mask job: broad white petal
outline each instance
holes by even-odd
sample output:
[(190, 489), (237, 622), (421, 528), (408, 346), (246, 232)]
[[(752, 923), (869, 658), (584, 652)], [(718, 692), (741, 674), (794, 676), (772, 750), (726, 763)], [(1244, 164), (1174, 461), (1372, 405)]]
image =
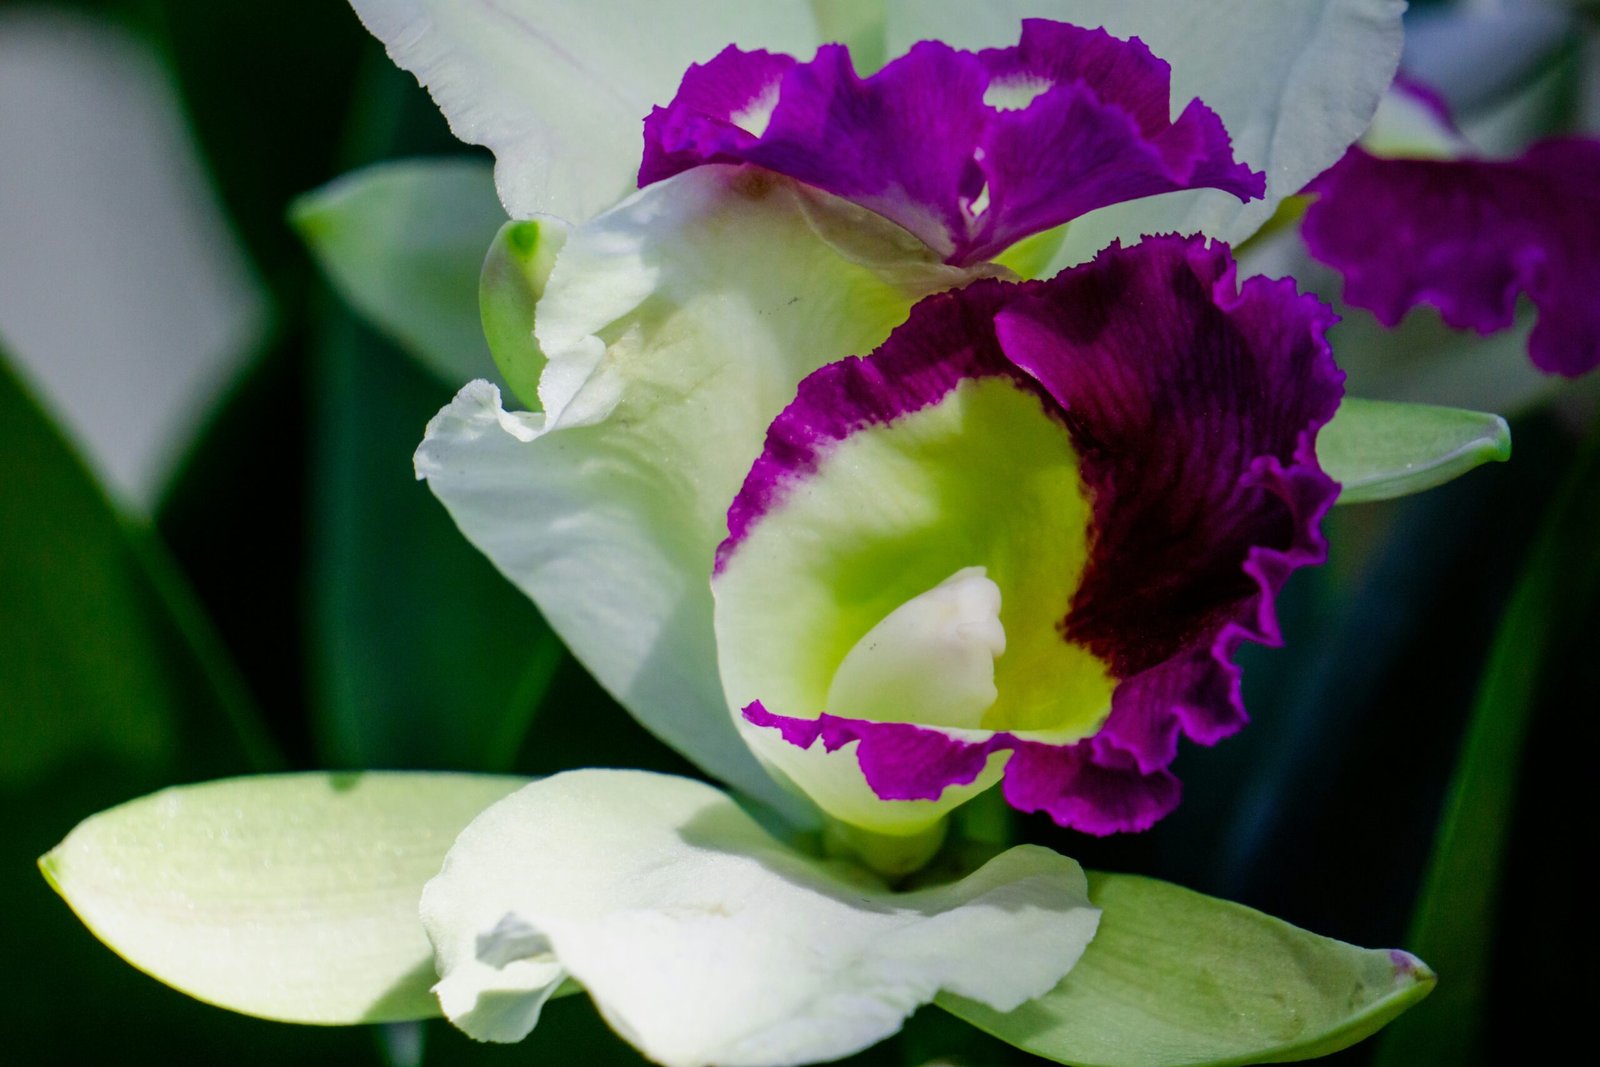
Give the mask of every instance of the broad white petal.
[(875, 348), (921, 296), (968, 280), (972, 274), (944, 266), (906, 232), (860, 208), (761, 172), (706, 166), (645, 189), (617, 208), (572, 231), (560, 253), (537, 308), (537, 334), (548, 363), (539, 388), (545, 415), (507, 414), (492, 386), (472, 384), (434, 420), (417, 455), (417, 467), (472, 541), (533, 599), (576, 655), (646, 726), (715, 776), (776, 803), (782, 797), (751, 758), (730, 722), (718, 677), (709, 584), (715, 548), (726, 534), (726, 510), (758, 454), (767, 425), (793, 397), (799, 380), (822, 364)]
[(1403, 0), (1208, 0), (1202, 4), (1162, 0), (889, 0), (889, 48), (891, 56), (922, 38), (937, 38), (966, 49), (1015, 43), (1021, 17), (1039, 16), (1105, 29), (1122, 37), (1138, 36), (1173, 68), (1173, 108), (1178, 111), (1196, 96), (1222, 116), (1238, 158), (1267, 173), (1267, 198), (1245, 204), (1225, 193), (1208, 190), (1170, 194), (1106, 208), (1071, 223), (1065, 245), (1046, 274), (1088, 258), (1116, 237), (1128, 242), (1150, 233), (1198, 231), (1237, 244), (1261, 226), (1283, 198), (1298, 192), (1308, 180), (1335, 162), (1366, 128), (1396, 69), (1401, 49)]
[[(444, 1009), (468, 1034), (490, 1040), (516, 1040), (536, 1023), (538, 1003), (567, 972), (585, 987), (611, 1025), (652, 1059), (672, 1067), (784, 1065), (833, 1060), (894, 1034), (908, 1015), (942, 989), (1008, 1011), (1045, 992), (1075, 964), (1095, 932), (1100, 913), (1088, 903), (1085, 877), (1075, 862), (1034, 845), (1011, 849), (960, 882), (907, 893), (889, 893), (852, 867), (812, 860), (781, 846), (722, 793), (699, 782), (641, 772), (589, 770), (565, 773), (529, 786), (487, 810), (464, 831), (422, 898), (422, 920), (436, 947)], [(523, 967), (520, 995), (506, 991), (520, 980), (502, 976)]]
[(642, 121), (653, 106), (667, 104), (689, 64), (706, 61), (728, 44), (808, 55), (815, 49), (817, 32), (810, 5), (801, 0), (707, 0), (669, 7), (621, 0), (351, 0), (364, 25), (386, 45), (391, 58), (428, 88), (459, 139), (489, 147), (497, 156), (496, 179), (502, 201), (513, 218), (544, 212), (578, 222), (613, 204), (633, 188), (642, 153)]

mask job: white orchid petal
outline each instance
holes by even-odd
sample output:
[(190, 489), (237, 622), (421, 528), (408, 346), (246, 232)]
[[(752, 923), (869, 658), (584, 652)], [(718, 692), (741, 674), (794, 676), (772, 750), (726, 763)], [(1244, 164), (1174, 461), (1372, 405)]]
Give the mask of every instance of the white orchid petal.
[(570, 233), (535, 312), (539, 346), (548, 360), (540, 385), (544, 416), (506, 413), (497, 392), (483, 383), (470, 386), (431, 423), (416, 465), (469, 538), (533, 599), (579, 659), (650, 729), (713, 775), (776, 804), (785, 799), (750, 756), (730, 722), (717, 670), (709, 581), (716, 546), (726, 534), (726, 511), (760, 450), (767, 425), (792, 398), (800, 378), (826, 363), (875, 348), (921, 295), (967, 281), (973, 274), (943, 265), (900, 228), (844, 201), (758, 171), (706, 166), (655, 185)]
[[(610, 1024), (651, 1058), (670, 1067), (786, 1065), (830, 1060), (864, 1048), (897, 1031), (907, 1016), (942, 989), (1008, 1011), (1052, 988), (1080, 957), (1099, 923), (1077, 863), (1034, 845), (1011, 849), (960, 882), (913, 892), (891, 894), (851, 867), (811, 860), (781, 846), (724, 795), (703, 783), (641, 772), (590, 770), (562, 774), (532, 785), (484, 812), (465, 830), (422, 898), (422, 919), (438, 952), (446, 1012), (472, 1035), (498, 1041), (514, 1035), (499, 1024), (570, 974), (586, 988)], [(525, 964), (548, 981), (508, 1000), (506, 972)], [(490, 1024), (480, 1028), (474, 990), (490, 1001)]]
[(706, 61), (729, 44), (809, 55), (817, 43), (812, 9), (802, 0), (708, 0), (672, 8), (670, 16), (632, 0), (589, 0), (581, 4), (551, 0), (351, 0), (358, 15), (398, 65), (415, 75), (431, 92), (459, 139), (489, 147), (497, 157), (496, 180), (502, 201), (513, 218), (545, 213), (578, 222), (615, 203), (634, 187), (642, 150), (641, 123), (652, 107), (669, 102), (689, 64)]

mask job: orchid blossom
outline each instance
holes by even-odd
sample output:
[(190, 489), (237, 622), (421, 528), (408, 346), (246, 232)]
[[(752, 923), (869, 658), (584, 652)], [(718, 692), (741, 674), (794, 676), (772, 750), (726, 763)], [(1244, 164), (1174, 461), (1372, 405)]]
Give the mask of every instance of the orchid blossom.
[[(1011, 46), (969, 53), (927, 42), (864, 77), (838, 45), (810, 59), (728, 47), (687, 72), (676, 96), (647, 118), (639, 193), (571, 228), (543, 218), (509, 224), (486, 270), (486, 319), (526, 322), (531, 338), (507, 329), (495, 351), (508, 381), (536, 383), (537, 413), (506, 412), (493, 385), (471, 384), (431, 423), (416, 466), (466, 533), (533, 597), (570, 646), (645, 723), (733, 784), (805, 818), (795, 793), (822, 810), (840, 854), (894, 879), (916, 870), (939, 848), (949, 810), (1002, 779), (1010, 803), (1096, 834), (1147, 827), (1177, 802), (1170, 764), (1180, 734), (1212, 743), (1244, 722), (1232, 652), (1242, 640), (1277, 641), (1271, 598), (1293, 568), (1322, 558), (1317, 522), (1338, 491), (1316, 462), (1315, 436), (1339, 404), (1340, 378), (1322, 338), (1329, 313), (1286, 283), (1237, 283), (1226, 247), (1174, 236), (1118, 247), (1049, 281), (1018, 286), (1006, 251), (1075, 218), (1160, 193), (1257, 200), (1273, 185), (1236, 157), (1229, 130), (1205, 101), (1172, 98), (1172, 68), (1141, 41), (1035, 20)], [(447, 1013), (473, 1035), (518, 1039), (566, 976), (578, 978), (617, 1028), (662, 1062), (793, 1062), (797, 1013), (834, 1010), (785, 992), (762, 1011), (684, 1015), (664, 988), (720, 1000), (761, 985), (792, 947), (713, 975), (683, 970), (665, 941), (648, 980), (626, 979), (595, 945), (622, 908), (602, 888), (623, 875), (587, 858), (598, 842), (519, 844), (518, 854), (576, 871), (566, 889), (533, 891), (507, 847), (509, 829), (600, 785), (534, 784), (475, 823), (424, 900)], [(867, 992), (874, 1041), (942, 984), (919, 979), (917, 995), (882, 975)], [(1054, 944), (1030, 994), (995, 981), (961, 991), (1002, 1011), (1056, 983), (1076, 955)], [(432, 85), (426, 51), (407, 37), (396, 55)], [(1072, 262), (1060, 232), (1023, 259)], [(811, 1059), (852, 1050), (830, 1039), (804, 1045)], [(500, 152), (501, 193), (525, 187)], [(584, 821), (590, 838), (609, 840), (610, 816)], [(1087, 908), (1063, 872), (1051, 892)], [(461, 107), (449, 78), (438, 90), (447, 114)]]
[[(1399, 3), (1237, 1), (1226, 13), (1148, 2), (839, 4), (717, 2), (632, 22), (547, 1), (354, 0), (365, 22), (431, 90), (460, 135), (493, 148), (508, 222), (484, 267), (484, 317), (499, 366), (529, 411), (507, 410), (495, 384), (472, 382), (429, 425), (415, 467), (473, 542), (531, 597), (581, 661), (648, 728), (767, 811), (765, 826), (715, 786), (636, 771), (572, 770), (512, 791), (471, 820), (420, 897), (444, 1014), (474, 1038), (508, 1042), (529, 1034), (547, 1000), (575, 982), (621, 1035), (668, 1067), (794, 1065), (845, 1056), (888, 1036), (930, 1001), (1028, 1048), (1042, 1030), (1011, 1015), (1048, 1002), (1068, 1014), (1043, 1054), (1091, 1063), (1104, 1013), (1072, 1007), (1096, 995), (1094, 953), (1125, 951), (1138, 897), (1035, 845), (934, 868), (952, 809), (997, 784), (1006, 802), (1092, 834), (1146, 828), (1177, 803), (1177, 738), (1213, 743), (1244, 723), (1234, 652), (1242, 641), (1277, 642), (1273, 597), (1293, 570), (1325, 555), (1317, 523), (1340, 490), (1318, 459), (1318, 435), (1340, 404), (1342, 379), (1323, 337), (1332, 315), (1288, 280), (1238, 279), (1226, 241), (1241, 239), (1360, 135), (1395, 67)], [(1215, 1056), (1320, 1055), (1370, 1032), (1427, 990), (1432, 975), (1405, 953), (1363, 953), (1317, 939), (1342, 1005), (1314, 1036)], [(1189, 1050), (1153, 1042), (1150, 1062), (1193, 1061)], [(60, 879), (76, 855), (69, 838), (53, 871)], [(1144, 944), (1133, 972), (1157, 973)], [(835, 27), (853, 45), (816, 45)]]
[(1433, 304), (1448, 325), (1486, 335), (1512, 326), (1518, 295), (1526, 292), (1540, 315), (1527, 344), (1532, 363), (1544, 372), (1575, 377), (1600, 366), (1600, 307), (1593, 295), (1600, 282), (1600, 139), (1577, 136), (1550, 138), (1533, 144), (1517, 159), (1485, 159), (1456, 126), (1443, 99), (1424, 86), (1400, 78), (1387, 98), (1369, 135), (1309, 188), (1315, 196), (1301, 230), (1312, 255), (1345, 275), (1344, 300), (1372, 311), (1385, 326), (1394, 326), (1413, 306)]

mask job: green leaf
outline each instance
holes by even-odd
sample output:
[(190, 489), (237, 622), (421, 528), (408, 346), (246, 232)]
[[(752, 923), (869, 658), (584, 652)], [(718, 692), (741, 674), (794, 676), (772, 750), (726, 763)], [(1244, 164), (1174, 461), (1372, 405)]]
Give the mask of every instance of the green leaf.
[(493, 367), (480, 323), (477, 292), (485, 251), (506, 217), (496, 198), (490, 164), (475, 160), (443, 159), (378, 164), (350, 174), (298, 199), (291, 208), (291, 220), (342, 297), (452, 388), (491, 374)]
[(553, 219), (509, 221), (501, 227), (484, 258), (480, 280), (479, 305), (483, 330), (497, 366), (515, 395), (530, 410), (539, 410), (538, 383), (547, 361), (534, 337), (534, 312), (566, 235), (566, 228)]
[(167, 789), (92, 816), (39, 862), (46, 877), (94, 934), (134, 966), (196, 998), (245, 1014), (292, 1022), (339, 1025), (435, 1016), (433, 954), (416, 913), (422, 887), (436, 872), (456, 836), (479, 812), (527, 782), (507, 777), (391, 773), (308, 774), (240, 778)]
[(1435, 976), (1423, 963), (1403, 952), (1362, 949), (1312, 934), (1251, 909), (1141, 877), (1090, 872), (1090, 900), (1103, 909), (1100, 929), (1079, 963), (1053, 991), (1006, 1014), (958, 997), (943, 994), (937, 1003), (963, 1019), (1028, 1052), (1078, 1067), (1189, 1067), (1298, 1061), (1332, 1053), (1368, 1036), (1431, 991)]
[(1525, 743), (1544, 668), (1557, 641), (1576, 639), (1590, 645), (1581, 630), (1585, 612), (1600, 596), (1600, 436), (1598, 429), (1569, 473), (1545, 517), (1498, 628), (1478, 690), (1420, 896), (1411, 934), (1412, 942), (1432, 956), (1449, 979), (1437, 1001), (1385, 1038), (1376, 1062), (1383, 1067), (1400, 1067), (1421, 1062), (1470, 1063), (1478, 1053), (1478, 1038), (1489, 992), (1492, 940)]
[(1317, 453), (1324, 470), (1343, 485), (1338, 502), (1343, 504), (1382, 500), (1415, 493), (1441, 485), (1483, 464), (1508, 460), (1511, 450), (1510, 433), (1504, 419), (1497, 415), (1428, 405), (1345, 398), (1333, 420), (1318, 435)]
[(5, 589), (0, 634), (0, 786), (22, 786), (68, 763), (95, 756), (127, 768), (169, 770), (187, 755), (199, 754), (220, 772), (273, 764), (275, 758), (227, 657), (184, 582), (149, 529), (121, 518), (75, 453), (12, 372), (0, 348), (0, 454), (7, 458), (7, 479), (0, 493), (0, 526), (7, 542), (0, 556), (0, 589)]
[(321, 343), (316, 350), (311, 645), (313, 703), (322, 759), (331, 766), (509, 771), (564, 650), (535, 608), (470, 545), (414, 477), (410, 460), (421, 428), (448, 398), (448, 390), (337, 307), (321, 318)]

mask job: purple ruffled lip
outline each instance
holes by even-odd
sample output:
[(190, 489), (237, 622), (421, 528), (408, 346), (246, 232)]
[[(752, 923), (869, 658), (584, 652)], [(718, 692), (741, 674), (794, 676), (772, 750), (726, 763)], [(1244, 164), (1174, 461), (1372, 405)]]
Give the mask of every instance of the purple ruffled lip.
[(952, 264), (968, 265), (989, 259), (1023, 238), (1111, 204), (1177, 190), (1215, 187), (1245, 200), (1264, 196), (1265, 176), (1234, 160), (1229, 139), (1220, 118), (1197, 99), (1171, 120), (1170, 68), (1140, 41), (1041, 19), (1029, 19), (1016, 47), (962, 53), (937, 42), (922, 42), (869, 78), (858, 78), (844, 46), (825, 45), (811, 62), (730, 47), (708, 62), (688, 69), (676, 98), (647, 117), (640, 187), (703, 164), (752, 163), (857, 202), (908, 229)]
[(1246, 722), (1234, 654), (1241, 643), (1282, 644), (1273, 604), (1290, 573), (1327, 556), (1319, 525), (1339, 488), (1317, 465), (1314, 437), (1338, 407), (1343, 383), (1323, 335), (1335, 319), (1327, 307), (1287, 282), (1255, 278), (1238, 286), (1228, 249), (1202, 240), (1159, 236), (1127, 249), (1114, 245), (1091, 262), (1043, 283), (984, 282), (926, 299), (875, 354), (826, 366), (802, 382), (797, 398), (771, 426), (766, 448), (729, 511), (730, 536), (719, 549), (719, 570), (739, 551), (748, 533), (826, 462), (831, 449), (850, 434), (934, 404), (964, 379), (999, 376), (1038, 396), (1071, 436), (1091, 505), (1089, 557), (1077, 590), (1063, 590), (1059, 635), (1092, 651), (1116, 680), (1109, 717), (1093, 737), (1056, 745), (1033, 734), (951, 730), (838, 716), (777, 713), (756, 702), (743, 709), (744, 719), (800, 747), (857, 745), (857, 760), (873, 792), (885, 800), (933, 799), (949, 786), (970, 783), (994, 752), (1009, 751), (1003, 794), (1019, 810), (1047, 812), (1059, 824), (1096, 834), (1145, 829), (1177, 805), (1180, 786), (1169, 770), (1180, 736), (1211, 745)]
[(1518, 295), (1527, 292), (1539, 314), (1529, 342), (1529, 358), (1542, 370), (1574, 378), (1600, 365), (1600, 192), (1600, 139), (1561, 138), (1538, 142), (1517, 160), (1384, 159), (1356, 147), (1307, 189), (1316, 195), (1306, 214), (1301, 231), (1311, 255), (1345, 275), (1344, 300), (1372, 311), (1386, 326), (1394, 326), (1411, 308), (1424, 303), (1435, 306), (1447, 324), (1487, 334), (1512, 326)]

